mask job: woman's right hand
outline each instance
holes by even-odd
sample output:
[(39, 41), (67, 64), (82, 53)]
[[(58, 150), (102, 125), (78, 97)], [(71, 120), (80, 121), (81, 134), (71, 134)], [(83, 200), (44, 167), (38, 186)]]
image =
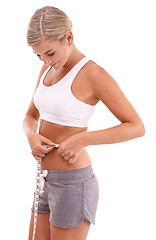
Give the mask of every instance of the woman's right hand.
[[(52, 150), (53, 150), (55, 144), (50, 140), (41, 135), (34, 132), (32, 132), (29, 134), (28, 141), (29, 143), (31, 148), (32, 154), (36, 160), (40, 160), (42, 158), (49, 152)], [(46, 146), (47, 144), (48, 146), (48, 147)]]

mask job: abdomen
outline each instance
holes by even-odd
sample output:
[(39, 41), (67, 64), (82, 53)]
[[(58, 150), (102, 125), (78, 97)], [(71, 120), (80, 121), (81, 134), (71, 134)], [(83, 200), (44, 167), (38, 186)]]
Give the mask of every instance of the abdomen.
[[(42, 157), (42, 161), (41, 165), (42, 169), (53, 170), (65, 170), (78, 169), (85, 168), (91, 165), (91, 160), (85, 148), (77, 159), (73, 164), (69, 163), (69, 161), (65, 160), (64, 159), (58, 152), (58, 148), (55, 148), (50, 152), (43, 158)], [(87, 128), (83, 128), (73, 127), (64, 126), (42, 120), (41, 120), (40, 124), (39, 133), (40, 134), (49, 139), (53, 142), (59, 144), (64, 141), (68, 138), (78, 133), (84, 132), (87, 131)]]

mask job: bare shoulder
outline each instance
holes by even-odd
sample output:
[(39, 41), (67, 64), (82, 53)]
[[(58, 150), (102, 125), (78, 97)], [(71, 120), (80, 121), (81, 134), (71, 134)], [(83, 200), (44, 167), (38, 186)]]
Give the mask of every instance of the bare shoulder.
[(40, 79), (43, 74), (48, 68), (48, 66), (44, 64), (43, 64), (39, 73), (38, 80), (40, 80)]
[(48, 66), (44, 64), (43, 64), (40, 70), (37, 80), (37, 82), (35, 90), (36, 90), (40, 82), (40, 80), (44, 72), (47, 70)]
[(91, 86), (95, 93), (98, 98), (98, 93), (102, 91), (103, 93), (107, 91), (108, 89), (113, 87), (118, 86), (118, 85), (111, 75), (103, 68), (93, 61), (89, 61), (89, 62), (86, 66), (86, 73)]
[(106, 80), (110, 79), (114, 80), (106, 70), (102, 67), (98, 65), (98, 64), (91, 60), (91, 62), (90, 60), (87, 67), (86, 65), (86, 70), (88, 71), (88, 75), (93, 82), (99, 80), (97, 79), (101, 79), (102, 77), (103, 81), (108, 81)]
[(108, 108), (120, 122), (126, 122), (130, 121), (132, 122), (139, 118), (139, 117), (134, 108), (129, 101), (115, 80), (110, 75), (107, 71), (95, 63), (91, 61), (88, 65), (87, 75), (91, 86), (95, 96), (105, 104)]

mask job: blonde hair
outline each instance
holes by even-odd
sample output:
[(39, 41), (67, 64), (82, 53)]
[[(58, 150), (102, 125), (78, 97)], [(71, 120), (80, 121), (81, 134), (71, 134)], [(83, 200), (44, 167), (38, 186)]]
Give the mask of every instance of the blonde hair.
[(52, 40), (58, 40), (62, 41), (66, 36), (66, 32), (69, 30), (72, 30), (72, 23), (65, 13), (61, 10), (57, 8), (48, 6), (47, 6), (40, 9), (36, 10), (32, 17), (31, 18), (28, 28), (27, 33), (27, 42), (29, 46), (33, 46), (39, 42), (44, 38), (52, 38)]

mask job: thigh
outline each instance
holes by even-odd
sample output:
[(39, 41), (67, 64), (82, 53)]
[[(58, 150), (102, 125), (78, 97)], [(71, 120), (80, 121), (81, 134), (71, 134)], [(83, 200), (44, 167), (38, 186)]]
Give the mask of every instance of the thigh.
[(84, 220), (79, 226), (72, 228), (63, 228), (57, 227), (53, 225), (50, 224), (50, 240), (86, 240), (87, 236), (90, 226), (90, 222), (85, 219)]
[[(50, 240), (50, 227), (49, 218), (50, 214), (48, 213), (38, 213), (37, 218), (37, 223), (35, 236), (35, 240)], [(32, 212), (30, 223), (29, 234), (29, 240), (32, 240), (33, 232), (33, 227), (34, 223), (33, 225), (34, 219), (34, 212)]]

